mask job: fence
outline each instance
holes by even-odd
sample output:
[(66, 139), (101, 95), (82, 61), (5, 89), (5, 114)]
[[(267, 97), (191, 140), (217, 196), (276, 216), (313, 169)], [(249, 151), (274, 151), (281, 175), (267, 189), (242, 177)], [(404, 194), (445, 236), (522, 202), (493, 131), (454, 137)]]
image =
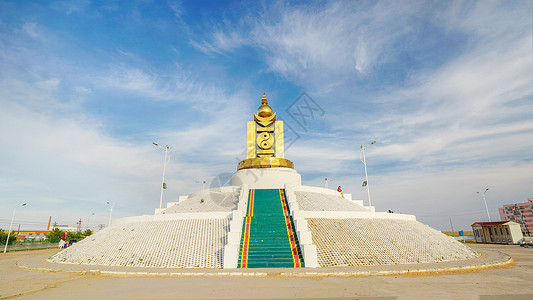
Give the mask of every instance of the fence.
[(31, 243), (29, 244), (22, 244), (8, 245), (7, 250), (8, 251), (17, 251), (32, 250), (45, 249), (56, 248), (58, 247), (58, 243)]

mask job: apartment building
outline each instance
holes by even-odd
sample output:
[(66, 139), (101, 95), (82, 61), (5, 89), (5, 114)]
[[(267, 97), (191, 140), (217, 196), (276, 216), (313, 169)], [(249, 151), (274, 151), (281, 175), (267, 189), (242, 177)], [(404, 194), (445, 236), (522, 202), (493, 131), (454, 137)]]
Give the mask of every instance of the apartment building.
[(530, 236), (533, 232), (533, 198), (529, 198), (527, 202), (517, 203), (504, 205), (503, 207), (499, 208), (499, 212), (501, 221), (512, 221), (520, 224), (522, 231), (525, 235)]

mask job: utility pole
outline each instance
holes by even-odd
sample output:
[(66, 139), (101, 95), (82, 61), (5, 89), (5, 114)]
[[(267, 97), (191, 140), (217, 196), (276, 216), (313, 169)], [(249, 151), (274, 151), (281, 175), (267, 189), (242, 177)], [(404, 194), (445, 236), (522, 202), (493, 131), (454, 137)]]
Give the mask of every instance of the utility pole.
[(94, 213), (94, 212), (90, 214), (87, 219), (87, 226), (86, 224), (88, 230), (89, 228), (90, 230), (89, 226), (89, 221), (92, 215), (93, 217)]
[(452, 220), (450, 217), (449, 221), (450, 219), (450, 223), (452, 231), (452, 237), (454, 233), (453, 223), (452, 225)]

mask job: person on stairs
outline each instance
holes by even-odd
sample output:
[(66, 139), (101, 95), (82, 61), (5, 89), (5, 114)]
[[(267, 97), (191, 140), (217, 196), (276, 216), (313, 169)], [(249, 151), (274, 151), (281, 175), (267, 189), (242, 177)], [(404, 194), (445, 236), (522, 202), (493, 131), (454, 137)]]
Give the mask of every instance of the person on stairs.
[(344, 196), (342, 192), (341, 186), (338, 186), (337, 192), (338, 191), (340, 193), (343, 198), (344, 198)]

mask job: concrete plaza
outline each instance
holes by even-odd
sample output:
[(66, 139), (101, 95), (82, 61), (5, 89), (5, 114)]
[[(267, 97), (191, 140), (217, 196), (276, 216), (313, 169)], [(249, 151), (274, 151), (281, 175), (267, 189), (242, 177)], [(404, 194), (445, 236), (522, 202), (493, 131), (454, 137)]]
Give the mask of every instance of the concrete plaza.
[[(115, 268), (113, 272), (82, 272), (79, 266), (62, 265), (46, 263), (43, 259), (57, 252), (58, 250), (43, 250), (8, 253), (0, 256), (0, 299), (67, 299), (71, 298), (82, 299), (212, 299), (239, 298), (244, 299), (299, 298), (396, 299), (533, 299), (533, 250), (513, 245), (472, 245), (476, 250), (490, 254), (493, 260), (500, 260), (507, 255), (512, 258), (513, 262), (493, 267), (455, 271), (423, 272), (423, 270), (434, 270), (435, 264), (429, 264), (418, 269), (418, 272), (402, 273), (401, 266), (383, 266), (380, 273), (385, 274), (389, 270), (396, 270), (392, 275), (382, 276), (363, 276), (359, 269), (343, 268), (323, 270), (315, 275), (302, 270), (288, 274), (281, 270), (269, 269), (265, 270), (255, 269), (252, 273), (240, 272), (230, 274), (205, 270), (184, 270), (185, 273), (163, 273), (154, 271), (150, 274), (143, 274), (128, 268)], [(371, 274), (379, 274), (378, 269)], [(506, 254), (498, 256), (498, 252)]]

